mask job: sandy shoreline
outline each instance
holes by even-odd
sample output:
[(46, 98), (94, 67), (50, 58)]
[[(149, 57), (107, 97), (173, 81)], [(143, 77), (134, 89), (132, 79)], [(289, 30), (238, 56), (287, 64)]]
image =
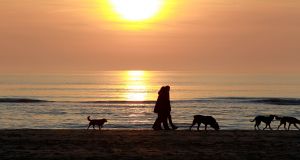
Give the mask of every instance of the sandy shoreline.
[(85, 130), (0, 130), (0, 159), (94, 159), (187, 159), (300, 159), (300, 131), (241, 131), (237, 130), (200, 132), (194, 131), (164, 131), (138, 130), (105, 130), (101, 131)]

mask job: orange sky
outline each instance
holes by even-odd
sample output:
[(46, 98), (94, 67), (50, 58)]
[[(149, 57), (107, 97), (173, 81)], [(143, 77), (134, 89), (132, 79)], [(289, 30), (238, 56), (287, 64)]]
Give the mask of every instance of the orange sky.
[(295, 0), (186, 0), (171, 1), (165, 8), (169, 14), (160, 20), (151, 22), (147, 27), (136, 30), (124, 29), (125, 22), (110, 19), (102, 5), (105, 0), (0, 0), (0, 71), (7, 71), (20, 69), (37, 70), (65, 70), (125, 70), (129, 69), (148, 70), (196, 70), (209, 73), (249, 73), (300, 73), (300, 1)]

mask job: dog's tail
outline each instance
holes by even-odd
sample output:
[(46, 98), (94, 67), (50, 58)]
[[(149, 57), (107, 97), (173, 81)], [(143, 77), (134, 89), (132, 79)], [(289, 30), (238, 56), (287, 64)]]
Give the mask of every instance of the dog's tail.
[(249, 122), (254, 122), (256, 119), (254, 117), (254, 119)]
[(91, 121), (90, 116), (88, 116), (87, 119), (89, 121)]

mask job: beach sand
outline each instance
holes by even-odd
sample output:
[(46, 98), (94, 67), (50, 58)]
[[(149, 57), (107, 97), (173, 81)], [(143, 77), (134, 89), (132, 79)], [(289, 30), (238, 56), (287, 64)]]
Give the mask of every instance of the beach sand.
[(0, 130), (0, 159), (77, 159), (145, 159), (183, 159), (187, 160), (192, 159), (266, 159), (300, 159), (300, 131), (243, 131), (239, 130), (227, 131), (183, 131), (163, 131), (141, 130), (42, 130)]

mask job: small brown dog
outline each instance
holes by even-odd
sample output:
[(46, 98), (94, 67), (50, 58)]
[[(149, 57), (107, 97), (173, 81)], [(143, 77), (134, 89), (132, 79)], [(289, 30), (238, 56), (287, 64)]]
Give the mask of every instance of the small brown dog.
[(99, 129), (100, 131), (103, 126), (106, 121), (107, 123), (107, 120), (105, 119), (90, 119), (90, 116), (88, 116), (87, 119), (89, 122), (90, 120), (89, 125), (87, 129), (89, 129), (92, 124), (93, 128), (94, 129), (95, 129), (95, 125), (98, 125), (99, 127)]

